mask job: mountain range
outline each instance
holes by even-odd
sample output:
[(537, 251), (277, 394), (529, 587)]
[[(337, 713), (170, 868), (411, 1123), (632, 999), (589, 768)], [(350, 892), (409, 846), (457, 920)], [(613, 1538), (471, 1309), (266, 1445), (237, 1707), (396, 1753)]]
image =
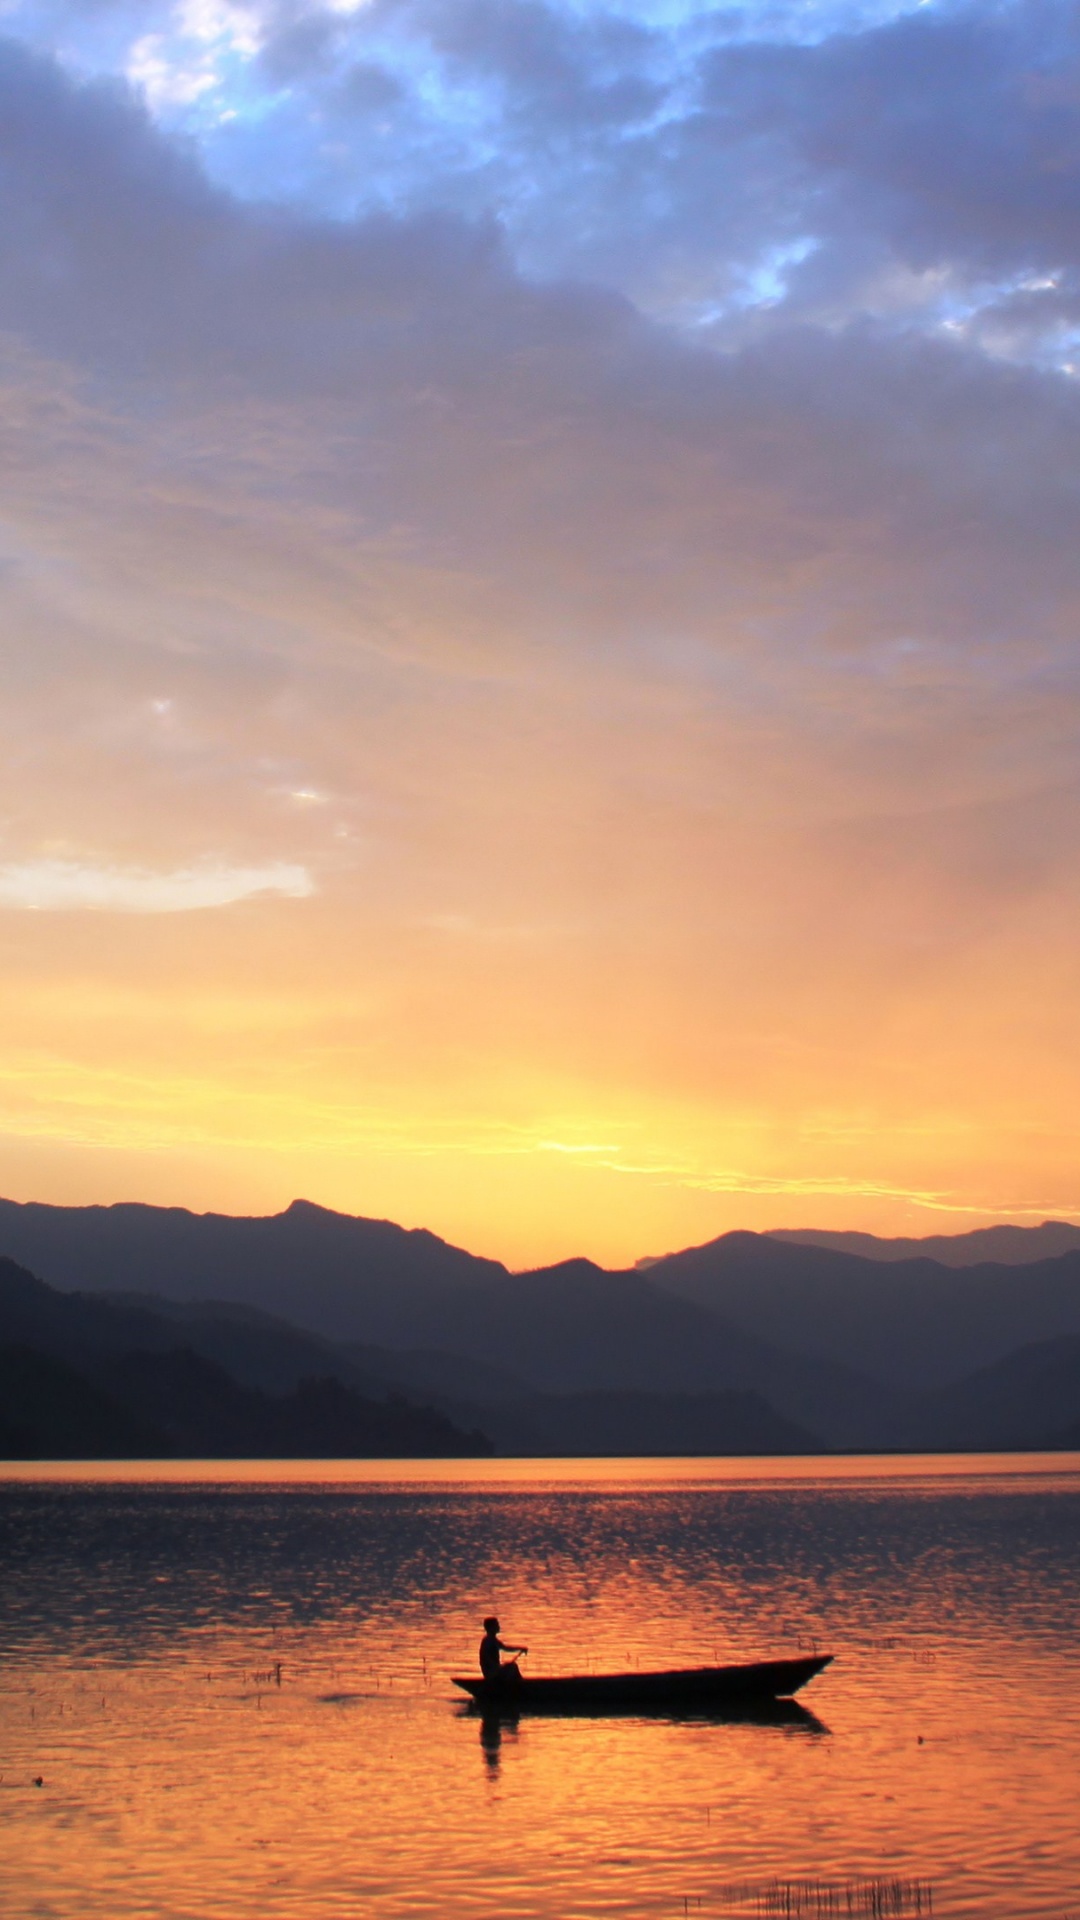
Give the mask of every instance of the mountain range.
[[(170, 1353), (175, 1405), (192, 1403), (195, 1375), (184, 1353), (257, 1402), (233, 1408), (233, 1446), (302, 1452), (356, 1435), (355, 1451), (423, 1451), (422, 1435), (377, 1435), (367, 1408), (437, 1414), (450, 1428), (427, 1436), (433, 1451), (470, 1451), (488, 1442), (510, 1452), (790, 1452), (834, 1448), (1061, 1444), (1080, 1420), (1080, 1231), (1063, 1222), (955, 1236), (946, 1260), (908, 1251), (924, 1243), (874, 1241), (874, 1254), (848, 1250), (852, 1235), (727, 1233), (711, 1243), (612, 1273), (583, 1258), (520, 1274), (421, 1232), (329, 1211), (299, 1200), (276, 1217), (243, 1218), (137, 1205), (71, 1208), (0, 1201), (0, 1249), (45, 1283), (36, 1330), (10, 1311), (11, 1275), (0, 1267), (0, 1343), (68, 1368), (133, 1419), (161, 1427), (165, 1388), (139, 1398), (138, 1377)], [(317, 1413), (309, 1390), (321, 1381), (324, 1400), (332, 1382), (358, 1406)], [(84, 1335), (93, 1310), (115, 1316), (105, 1349)], [(10, 1412), (10, 1361), (0, 1369), (0, 1421), (26, 1432)], [(178, 1412), (162, 1442), (181, 1452), (195, 1431)], [(214, 1392), (206, 1387), (201, 1418), (206, 1436)]]
[(1026, 1265), (1067, 1252), (1080, 1250), (1080, 1226), (1061, 1221), (1044, 1221), (1038, 1226), (1026, 1227), (1004, 1224), (954, 1235), (884, 1238), (865, 1232), (806, 1229), (770, 1229), (768, 1237), (799, 1244), (817, 1246), (881, 1261), (892, 1261), (926, 1257), (948, 1266), (965, 1266), (995, 1261), (1008, 1265)]
[(431, 1406), (414, 1406), (400, 1394), (365, 1393), (351, 1365), (331, 1347), (252, 1313), (174, 1308), (146, 1297), (97, 1297), (54, 1290), (15, 1263), (0, 1258), (0, 1456), (12, 1458), (69, 1457), (331, 1457), (475, 1455), (493, 1451), (485, 1434), (463, 1431)]

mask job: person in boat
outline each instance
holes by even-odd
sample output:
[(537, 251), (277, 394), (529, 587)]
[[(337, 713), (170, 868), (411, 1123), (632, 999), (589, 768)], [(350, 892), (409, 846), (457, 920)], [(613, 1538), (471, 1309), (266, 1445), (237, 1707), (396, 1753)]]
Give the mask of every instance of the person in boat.
[(499, 1637), (500, 1623), (497, 1617), (489, 1616), (483, 1621), (484, 1633), (479, 1650), (479, 1664), (485, 1681), (497, 1685), (513, 1684), (522, 1678), (515, 1659), (503, 1661), (501, 1655), (521, 1655), (529, 1652), (526, 1646), (514, 1647), (502, 1642)]

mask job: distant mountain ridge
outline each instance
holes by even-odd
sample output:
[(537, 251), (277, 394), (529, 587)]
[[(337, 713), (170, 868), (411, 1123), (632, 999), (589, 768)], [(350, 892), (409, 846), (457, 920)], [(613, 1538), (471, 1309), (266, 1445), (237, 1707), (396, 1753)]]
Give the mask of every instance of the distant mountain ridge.
[(863, 1232), (808, 1229), (769, 1229), (766, 1238), (822, 1248), (882, 1262), (927, 1258), (949, 1267), (991, 1263), (1026, 1265), (1080, 1250), (1080, 1226), (1068, 1222), (1047, 1220), (1036, 1226), (1027, 1227), (1005, 1224), (956, 1234), (919, 1237), (882, 1237)]
[[(333, 1377), (352, 1392), (377, 1398), (396, 1391), (434, 1406), (463, 1430), (482, 1429), (505, 1451), (618, 1450), (677, 1451), (695, 1436), (720, 1450), (745, 1451), (751, 1443), (776, 1450), (978, 1443), (931, 1436), (1026, 1433), (1033, 1445), (1042, 1434), (1037, 1394), (1008, 1372), (1010, 1356), (1041, 1343), (1065, 1341), (1053, 1364), (1055, 1434), (1080, 1417), (1080, 1359), (1066, 1343), (1080, 1334), (1080, 1250), (1017, 1265), (864, 1257), (789, 1234), (732, 1233), (634, 1269), (613, 1272), (581, 1259), (518, 1275), (423, 1232), (338, 1214), (298, 1201), (279, 1215), (250, 1219), (139, 1206), (60, 1208), (0, 1201), (0, 1246), (67, 1295), (84, 1319), (97, 1301), (132, 1317), (130, 1351), (190, 1350), (245, 1390), (287, 1397), (308, 1377)], [(1001, 1229), (1023, 1234), (1046, 1244), (1043, 1229)]]
[[(339, 1214), (298, 1199), (281, 1214), (263, 1217), (198, 1214), (179, 1208), (158, 1208), (138, 1203), (68, 1208), (0, 1200), (0, 1250), (56, 1286), (92, 1292), (124, 1290), (159, 1293), (178, 1300), (225, 1299), (275, 1313), (333, 1339), (357, 1338), (390, 1345), (449, 1288), (508, 1275), (505, 1266), (455, 1249), (430, 1232)], [(356, 1317), (357, 1296), (364, 1292), (364, 1319)]]
[[(494, 1394), (481, 1416), (505, 1451), (535, 1453), (817, 1452), (821, 1439), (781, 1416), (756, 1391), (728, 1389), (697, 1394), (604, 1391), (558, 1394), (539, 1391), (481, 1364), (440, 1352), (399, 1353), (377, 1348), (341, 1348), (251, 1309), (213, 1302), (193, 1305), (148, 1295), (66, 1293), (50, 1287), (10, 1260), (0, 1259), (0, 1458), (211, 1455), (216, 1457), (467, 1456), (493, 1451), (491, 1441), (462, 1393)], [(456, 1395), (429, 1391), (439, 1380), (456, 1388)], [(416, 1389), (425, 1404), (402, 1398), (405, 1389)]]
[(307, 1332), (343, 1345), (445, 1351), (517, 1376), (530, 1392), (553, 1395), (600, 1391), (650, 1393), (759, 1392), (780, 1417), (832, 1445), (856, 1445), (880, 1423), (888, 1392), (846, 1364), (822, 1355), (807, 1357), (660, 1285), (653, 1273), (609, 1272), (584, 1259), (516, 1276), (499, 1263), (474, 1257), (427, 1234), (336, 1214), (297, 1201), (281, 1215), (254, 1220), (138, 1206), (65, 1209), (0, 1201), (0, 1249), (14, 1247), (14, 1257), (61, 1288), (163, 1294), (188, 1302), (228, 1299), (274, 1313)]
[(1080, 1251), (1013, 1268), (996, 1263), (948, 1267), (928, 1259), (882, 1262), (762, 1235), (732, 1233), (706, 1245), (664, 1258), (648, 1269), (647, 1279), (730, 1320), (749, 1334), (782, 1336), (792, 1347), (870, 1375), (900, 1392), (924, 1392), (993, 1363), (1024, 1343), (1080, 1332)]

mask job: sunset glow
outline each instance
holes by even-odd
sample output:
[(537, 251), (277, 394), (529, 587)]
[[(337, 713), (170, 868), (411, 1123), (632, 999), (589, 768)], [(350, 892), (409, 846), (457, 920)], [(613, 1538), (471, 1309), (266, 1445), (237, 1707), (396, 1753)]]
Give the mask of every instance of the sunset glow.
[(1080, 1215), (1080, 972), (1076, 464), (1080, 452), (1075, 51), (1066, 8), (831, 5), (716, 12), (696, 3), (504, 6), (12, 2), (0, 44), (0, 370), (4, 752), (0, 806), (0, 1108), (6, 1196), (68, 1203), (140, 1199), (232, 1212), (275, 1212), (295, 1197), (421, 1226), (519, 1267), (582, 1252), (613, 1265), (743, 1227), (826, 1225), (918, 1234)]

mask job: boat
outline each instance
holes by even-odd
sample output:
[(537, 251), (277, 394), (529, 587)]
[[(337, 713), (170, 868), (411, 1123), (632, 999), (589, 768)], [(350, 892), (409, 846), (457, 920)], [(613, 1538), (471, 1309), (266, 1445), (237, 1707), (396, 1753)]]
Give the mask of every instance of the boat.
[(479, 1676), (453, 1676), (453, 1684), (469, 1694), (479, 1707), (492, 1711), (517, 1713), (531, 1711), (692, 1712), (760, 1705), (788, 1699), (831, 1663), (833, 1655), (817, 1655), (745, 1665), (642, 1672), (532, 1677), (511, 1673), (494, 1683)]

